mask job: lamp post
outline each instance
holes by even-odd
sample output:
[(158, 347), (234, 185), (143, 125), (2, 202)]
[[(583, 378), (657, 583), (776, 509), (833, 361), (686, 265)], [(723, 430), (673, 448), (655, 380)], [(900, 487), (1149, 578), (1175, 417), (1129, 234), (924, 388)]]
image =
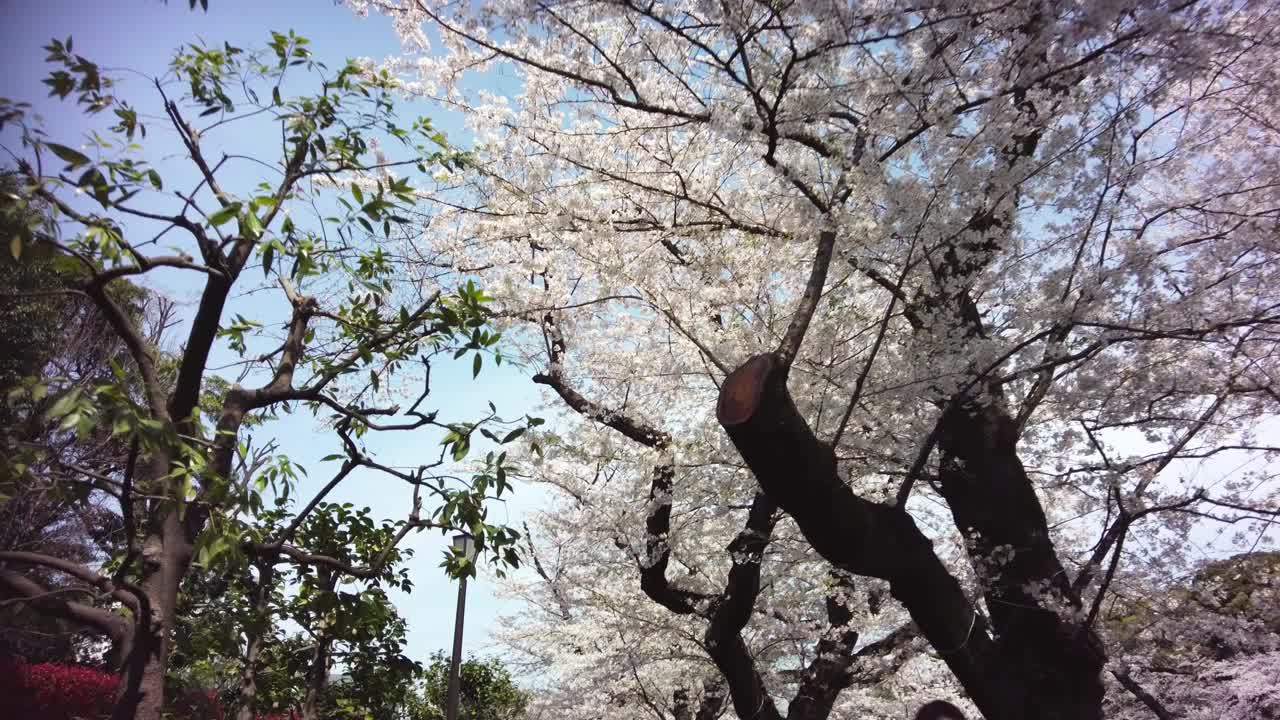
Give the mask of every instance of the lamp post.
[[(460, 577), (456, 616), (453, 649), (450, 667), (447, 701), (447, 720), (457, 720), (459, 708), (460, 670), (465, 606), (466, 584), (466, 576)], [(469, 564), (474, 559), (476, 552), (474, 538), (465, 532), (454, 536), (452, 540), (453, 548), (465, 557)]]

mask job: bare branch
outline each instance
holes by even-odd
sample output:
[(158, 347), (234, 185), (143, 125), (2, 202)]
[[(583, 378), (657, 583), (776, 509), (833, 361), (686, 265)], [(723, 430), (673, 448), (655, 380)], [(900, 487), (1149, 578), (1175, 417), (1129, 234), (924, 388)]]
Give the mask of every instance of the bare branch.
[(128, 632), (129, 624), (126, 618), (111, 611), (72, 601), (58, 595), (58, 591), (50, 591), (20, 574), (0, 567), (0, 586), (16, 599), (21, 600), (37, 611), (50, 616), (65, 619), (94, 630), (119, 643)]

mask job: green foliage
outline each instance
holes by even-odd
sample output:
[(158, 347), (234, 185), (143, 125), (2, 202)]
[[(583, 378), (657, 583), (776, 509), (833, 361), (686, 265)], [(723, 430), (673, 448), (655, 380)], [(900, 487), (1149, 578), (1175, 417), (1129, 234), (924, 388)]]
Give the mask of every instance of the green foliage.
[[(106, 466), (118, 462), (122, 447), (111, 424), (97, 425), (100, 414), (92, 402), (99, 388), (113, 388), (103, 402), (128, 406), (138, 395), (137, 376), (123, 370), (128, 362), (123, 344), (94, 304), (76, 292), (88, 276), (82, 267), (54, 246), (49, 206), (30, 196), (17, 174), (0, 174), (0, 235), (22, 238), (23, 253), (0, 257), (0, 387), (4, 392), (0, 418), (0, 495), (10, 496), (17, 492), (65, 493), (71, 476), (58, 473), (56, 481), (48, 477), (51, 462), (75, 457), (78, 464), (93, 467), (104, 457)], [(127, 316), (144, 321), (152, 298), (132, 283), (118, 282), (106, 294)], [(35, 465), (46, 474), (39, 478), (29, 471)]]
[[(297, 544), (330, 562), (360, 568), (379, 567), (376, 576), (355, 580), (325, 564), (296, 564), (283, 574), (260, 562), (246, 562), (243, 555), (223, 555), (214, 572), (196, 570), (184, 583), (171, 680), (175, 686), (215, 689), (229, 708), (239, 703), (237, 681), (244, 667), (244, 637), (264, 637), (257, 678), (256, 713), (286, 713), (304, 698), (317, 647), (323, 643), (326, 666), (341, 679), (324, 688), (325, 717), (390, 718), (411, 692), (422, 667), (404, 654), (407, 628), (385, 590), (389, 587), (408, 592), (413, 586), (403, 562), (412, 555), (389, 544), (401, 524), (374, 521), (368, 508), (356, 508), (350, 504), (320, 503), (297, 529)], [(279, 501), (273, 509), (260, 513), (254, 526), (244, 529), (249, 538), (273, 538), (296, 517)], [(254, 603), (265, 592), (266, 603)]]
[[(0, 175), (0, 236), (23, 240), (20, 256), (0, 255), (0, 527), (0, 549), (51, 554), (79, 562), (98, 562), (118, 549), (118, 522), (83, 472), (70, 470), (69, 465), (103, 475), (121, 467), (128, 455), (128, 443), (103, 427), (82, 427), (78, 418), (63, 427), (64, 418), (51, 417), (52, 411), (67, 407), (96, 385), (113, 380), (124, 350), (93, 303), (71, 292), (85, 279), (82, 269), (52, 245), (54, 233), (48, 205), (30, 197), (18, 175), (6, 172)], [(63, 662), (74, 661), (81, 639), (76, 628), (41, 617), (11, 602), (0, 608), (0, 652), (19, 653), (28, 658)], [(150, 297), (136, 286), (122, 282), (111, 288), (110, 297), (127, 312), (139, 318), (147, 313)], [(62, 587), (68, 582), (54, 573), (40, 577), (49, 586)], [(125, 387), (136, 391), (136, 378), (126, 378)], [(83, 437), (69, 430), (84, 430)]]
[[(459, 720), (515, 720), (524, 717), (529, 701), (529, 693), (516, 685), (506, 667), (497, 659), (473, 659), (464, 659), (460, 666), (459, 703)], [(405, 716), (411, 720), (441, 720), (445, 719), (450, 660), (443, 651), (436, 651), (425, 672), (419, 695), (407, 709)]]
[(36, 246), (36, 238), (49, 232), (47, 209), (31, 201), (23, 191), (20, 178), (12, 173), (0, 174), (0, 238), (4, 238), (9, 253), (0, 257), (0, 285), (4, 294), (0, 301), (0, 326), (5, 332), (0, 338), (0, 385), (9, 388), (17, 386), (22, 378), (37, 375), (47, 362), (50, 348), (54, 347), (59, 327), (58, 316), (62, 303), (53, 295), (36, 296), (30, 293), (52, 290), (65, 285), (58, 267), (50, 258), (37, 258), (28, 253), (27, 262), (21, 262), (24, 248)]
[[(153, 609), (164, 613), (170, 596), (155, 579), (181, 584), (172, 681), (179, 685), (216, 687), (231, 697), (244, 671), (257, 678), (257, 705), (274, 710), (301, 698), (307, 680), (335, 662), (348, 679), (325, 690), (329, 709), (338, 715), (390, 717), (421, 668), (403, 655), (405, 628), (386, 592), (412, 588), (397, 545), (411, 530), (469, 531), (482, 555), (500, 568), (516, 566), (518, 532), (488, 521), (487, 502), (506, 497), (516, 472), (505, 451), (542, 420), (501, 418), (491, 402), (487, 414), (447, 422), (420, 407), (430, 392), (430, 364), (438, 358), (469, 362), (473, 377), (502, 360), (487, 293), (470, 281), (421, 275), (387, 241), (411, 236), (420, 220), (420, 192), (410, 173), (436, 166), (459, 169), (470, 161), (424, 118), (402, 123), (395, 112), (393, 76), (350, 62), (334, 72), (313, 59), (306, 38), (275, 32), (260, 50), (196, 43), (182, 47), (155, 84), (161, 110), (143, 113), (124, 100), (103, 68), (75, 53), (71, 37), (49, 43), (50, 93), (115, 123), (76, 142), (55, 142), (27, 119), (28, 106), (0, 98), (0, 124), (19, 125), (25, 154), (3, 212), (11, 264), (22, 277), (12, 324), (38, 326), (44, 336), (64, 334), (68, 304), (45, 303), (40, 288), (54, 285), (76, 299), (110, 341), (93, 343), (93, 372), (66, 381), (51, 371), (46, 342), (17, 352), (4, 388), (12, 406), (39, 420), (39, 437), (83, 444), (102, 439), (121, 450), (111, 466), (44, 476), (90, 497), (115, 496), (120, 511), (110, 555), (98, 568), (118, 586), (145, 587)], [(294, 514), (291, 503), (305, 469), (289, 459), (288, 449), (252, 442), (270, 419), (302, 410), (331, 430), (339, 465), (330, 487), (354, 471), (386, 475), (413, 494), (409, 517), (378, 523), (366, 510), (313, 498)], [(187, 274), (202, 298), (185, 323), (181, 350), (167, 350), (158, 333), (147, 333), (150, 296), (133, 284), (158, 268)], [(275, 182), (236, 187), (220, 173), (244, 155), (211, 145), (230, 124), (265, 123), (282, 139)], [(445, 431), (438, 458), (408, 470), (381, 465), (365, 447), (371, 433), (433, 430)], [(194, 189), (180, 188), (147, 160), (148, 125), (159, 121), (179, 139), (200, 178)], [(231, 383), (206, 371), (218, 352), (240, 358), (241, 384)], [(180, 554), (158, 532), (175, 513), (185, 535)], [(454, 576), (474, 574), (475, 563), (451, 551), (442, 564)], [(277, 302), (228, 307), (247, 290), (278, 293)], [(242, 640), (262, 638), (262, 657), (246, 669)], [(289, 94), (300, 71), (317, 80), (310, 93)], [(164, 225), (163, 233), (134, 237), (138, 218)], [(423, 390), (407, 410), (393, 400), (420, 382)], [(480, 460), (471, 450), (485, 440), (495, 447)], [(471, 472), (466, 478), (449, 464), (466, 462)], [(26, 460), (17, 471), (36, 475)]]
[[(180, 102), (164, 96), (166, 112), (196, 160), (199, 143), (209, 130), (237, 120), (236, 111), (268, 113), (284, 131), (286, 183), (277, 187), (262, 182), (244, 194), (218, 186), (215, 205), (195, 227), (186, 218), (188, 202), (173, 226), (224, 244), (241, 243), (259, 255), (264, 275), (287, 286), (322, 283), (326, 290), (325, 323), (308, 326), (305, 343), (342, 351), (307, 353), (305, 371), (317, 388), (345, 386), (350, 397), (339, 407), (322, 393), (298, 394), (303, 406), (329, 417), (341, 433), (357, 441), (376, 426), (369, 418), (386, 413), (371, 406), (408, 364), (419, 365), (437, 353), (470, 354), (473, 377), (482, 370), (486, 353), (500, 365), (499, 334), (488, 329), (490, 297), (470, 281), (441, 296), (413, 300), (418, 284), (404, 281), (404, 269), (377, 240), (412, 222), (418, 192), (408, 177), (383, 174), (381, 169), (397, 165), (463, 167), (467, 155), (452, 149), (427, 118), (398, 125), (392, 93), (396, 82), (391, 75), (349, 62), (334, 75), (312, 58), (307, 38), (275, 31), (261, 51), (193, 42), (174, 54), (169, 77), (181, 81), (188, 92)], [(23, 143), (33, 151), (35, 166), (23, 165), (31, 196), (49, 203), (68, 231), (59, 246), (77, 261), (85, 282), (143, 274), (152, 268), (128, 239), (120, 219), (138, 213), (134, 200), (166, 187), (160, 172), (138, 156), (148, 132), (135, 109), (114, 92), (114, 83), (96, 64), (75, 53), (71, 37), (48, 44), (48, 60), (57, 67), (46, 81), (53, 96), (72, 99), (90, 114), (112, 110), (117, 120), (108, 138), (91, 132), (81, 150), (48, 140), (40, 129), (26, 126), (23, 107), (3, 100), (8, 121), (23, 124)], [(179, 510), (197, 500), (211, 510), (210, 536), (198, 539), (198, 560), (207, 563), (236, 546), (237, 513), (260, 511), (267, 485), (287, 497), (293, 481), (292, 469), (272, 465), (252, 486), (238, 487), (210, 468), (201, 438), (209, 437), (230, 387), (212, 378), (196, 409), (205, 420), (195, 435), (153, 418), (145, 399), (122, 384), (137, 376), (130, 370), (115, 373), (114, 380), (61, 395), (47, 414), (60, 430), (84, 434), (102, 428), (140, 442), (143, 455), (161, 450), (173, 456), (168, 479)], [(509, 492), (512, 470), (504, 454), (489, 454), (468, 488), (447, 487), (443, 478), (421, 478), (441, 500), (431, 517), (437, 524), (468, 530), (500, 564), (515, 565), (515, 531), (486, 524), (485, 500)], [(301, 196), (301, 180), (331, 178), (346, 172), (359, 178), (333, 199), (338, 213), (318, 218), (327, 229), (313, 229), (282, 209)], [(493, 414), (479, 421), (449, 424), (443, 446), (454, 462), (467, 459), (476, 430), (502, 445), (517, 440), (534, 418), (517, 427)], [(253, 352), (274, 329), (260, 320), (237, 313), (217, 327), (216, 338), (252, 365)], [(295, 68), (323, 77), (315, 94), (283, 96), (282, 81)], [(15, 231), (14, 255), (36, 245), (35, 222), (23, 218)], [(408, 151), (410, 160), (389, 163), (373, 144), (376, 137), (389, 138)], [(95, 202), (100, 213), (76, 209), (55, 195), (64, 186)], [(199, 131), (179, 111), (188, 104), (214, 124)], [(154, 352), (166, 374), (178, 374), (177, 359)], [(452, 555), (444, 563), (455, 574), (475, 571)], [(416, 413), (415, 425), (435, 426), (435, 413)], [(188, 254), (166, 264), (198, 264)], [(61, 164), (57, 176), (40, 171)], [(117, 278), (107, 288), (123, 286)]]

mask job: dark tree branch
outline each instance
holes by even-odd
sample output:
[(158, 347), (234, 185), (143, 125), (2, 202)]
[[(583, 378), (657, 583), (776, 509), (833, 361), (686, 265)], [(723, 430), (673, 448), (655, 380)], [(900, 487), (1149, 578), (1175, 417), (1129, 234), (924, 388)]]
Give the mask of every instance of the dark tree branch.
[(1122, 686), (1148, 707), (1159, 720), (1175, 720), (1176, 716), (1164, 707), (1162, 703), (1153, 695), (1132, 678), (1128, 670), (1124, 668), (1111, 669), (1112, 674)]
[(43, 614), (67, 620), (96, 631), (117, 643), (122, 642), (129, 631), (129, 623), (127, 619), (116, 613), (60, 597), (28, 578), (13, 571), (0, 568), (0, 586), (6, 590), (6, 594), (24, 602), (33, 609)]
[(39, 553), (16, 551), (0, 551), (0, 562), (7, 562), (41, 566), (65, 574), (89, 585), (117, 600), (136, 612), (139, 608), (138, 592), (132, 591), (104, 576), (99, 574), (80, 564), (75, 562)]
[[(851, 670), (855, 661), (854, 649), (859, 639), (859, 633), (848, 625), (853, 615), (840, 598), (833, 596), (827, 598), (828, 632), (818, 642), (813, 660), (801, 671), (799, 687), (789, 706), (787, 720), (826, 720), (840, 692), (850, 685), (852, 679)], [(853, 590), (853, 580), (846, 574), (840, 574), (836, 577), (838, 586), (847, 590)]]
[(703, 694), (694, 720), (715, 720), (721, 716), (726, 698), (726, 691), (723, 680), (718, 678), (709, 678), (703, 681)]
[(548, 372), (535, 374), (532, 379), (535, 383), (545, 385), (553, 389), (571, 409), (588, 418), (615, 430), (632, 440), (646, 447), (660, 449), (667, 447), (671, 441), (670, 435), (654, 427), (618, 412), (610, 410), (580, 394), (563, 379), (562, 368), (566, 344), (553, 317), (549, 313), (543, 317), (542, 325), (548, 340), (550, 367)]
[(403, 524), (397, 533), (368, 565), (357, 565), (329, 555), (310, 553), (291, 545), (280, 543), (257, 543), (246, 540), (242, 545), (245, 551), (262, 561), (269, 562), (282, 556), (298, 564), (314, 566), (337, 572), (358, 579), (375, 579), (384, 571), (387, 560), (390, 554), (411, 530), (433, 526), (428, 521), (411, 521)]
[(733, 372), (723, 383), (716, 415), (763, 490), (794, 518), (807, 540), (818, 553), (844, 571), (888, 580), (892, 595), (904, 605), (931, 644), (939, 650), (958, 679), (991, 720), (1018, 717), (996, 685), (1007, 680), (985, 622), (933, 550), (931, 541), (922, 534), (905, 510), (871, 502), (856, 496), (838, 475), (834, 450), (817, 439), (788, 394), (778, 359), (771, 354), (756, 356)]
[(646, 518), (646, 555), (641, 561), (640, 574), (641, 588), (649, 598), (676, 614), (704, 614), (710, 597), (677, 588), (671, 585), (666, 576), (670, 555), (669, 539), (674, 469), (668, 465), (654, 467), (649, 498), (649, 512)]
[(760, 574), (765, 549), (770, 541), (778, 515), (776, 503), (763, 493), (755, 493), (745, 526), (726, 548), (732, 561), (724, 591), (713, 603), (707, 616), (710, 622), (704, 636), (704, 646), (726, 680), (735, 712), (741, 717), (771, 720), (781, 717), (755, 665), (754, 659), (742, 636), (742, 631), (749, 621), (760, 591)]
[(798, 353), (821, 298), (832, 259), (836, 237), (835, 232), (825, 228), (819, 234), (814, 260), (809, 277), (786, 333), (777, 351), (777, 355), (781, 371), (785, 375)]

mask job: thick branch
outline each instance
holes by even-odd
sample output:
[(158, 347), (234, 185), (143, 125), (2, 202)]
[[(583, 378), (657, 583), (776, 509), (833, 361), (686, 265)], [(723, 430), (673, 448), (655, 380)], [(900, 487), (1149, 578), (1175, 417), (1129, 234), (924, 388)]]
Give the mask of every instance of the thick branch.
[(138, 607), (138, 598), (132, 593), (116, 585), (111, 579), (97, 573), (78, 563), (59, 558), (38, 553), (17, 551), (0, 551), (0, 562), (11, 562), (45, 567), (70, 576), (87, 584), (110, 596), (136, 611)]
[(621, 433), (630, 439), (647, 447), (660, 448), (667, 446), (670, 442), (670, 437), (662, 431), (615, 411), (610, 410), (580, 394), (563, 380), (558, 372), (551, 374), (538, 373), (531, 378), (535, 383), (545, 385), (553, 389), (569, 407), (586, 417)]
[(208, 276), (196, 312), (192, 320), (185, 346), (178, 368), (178, 375), (168, 405), (169, 416), (180, 422), (188, 420), (196, 406), (209, 355), (217, 333), (223, 309), (233, 281), (237, 273), (233, 269), (228, 276)]
[(726, 697), (726, 690), (722, 680), (709, 678), (703, 682), (703, 695), (694, 720), (715, 720), (721, 715)]
[(942, 653), (950, 668), (986, 715), (993, 720), (1016, 717), (997, 687), (1005, 681), (985, 621), (978, 615), (959, 585), (934, 552), (931, 544), (904, 510), (867, 501), (855, 495), (838, 475), (834, 450), (817, 439), (788, 394), (780, 361), (774, 354), (757, 355), (733, 372), (723, 383), (716, 415), (764, 491), (794, 518), (811, 546), (823, 557), (847, 572), (889, 580), (891, 593), (907, 608), (924, 636)]
[(1175, 720), (1175, 715), (1166, 709), (1160, 701), (1132, 678), (1127, 669), (1121, 668), (1111, 670), (1112, 674), (1122, 686), (1137, 698), (1161, 720)]
[(293, 389), (293, 379), (297, 368), (304, 356), (306, 335), (309, 322), (320, 306), (314, 297), (299, 295), (287, 279), (281, 282), (293, 309), (287, 333), (272, 380), (262, 390), (267, 397), (262, 400), (269, 402), (272, 396), (289, 392)]
[(707, 651), (726, 679), (734, 708), (739, 716), (766, 720), (780, 716), (755, 665), (754, 658), (740, 635), (748, 622), (760, 591), (760, 575), (764, 551), (770, 541), (777, 518), (777, 505), (766, 494), (757, 492), (753, 499), (744, 528), (726, 548), (732, 560), (725, 588), (716, 604), (703, 640)]
[(745, 527), (726, 548), (733, 560), (725, 589), (716, 597), (693, 593), (673, 587), (665, 575), (671, 549), (666, 541), (670, 528), (671, 498), (673, 471), (668, 465), (655, 468), (650, 495), (650, 509), (646, 521), (647, 540), (646, 549), (647, 556), (641, 566), (641, 585), (646, 595), (676, 614), (697, 614), (710, 621), (703, 638), (706, 651), (724, 677), (736, 711), (740, 716), (770, 720), (780, 720), (780, 716), (755, 665), (753, 656), (740, 635), (749, 620), (760, 590), (760, 568), (764, 550), (768, 545), (776, 518), (776, 505), (764, 493), (757, 493), (751, 507)]
[(66, 599), (50, 592), (39, 584), (20, 574), (10, 570), (0, 569), (0, 586), (6, 590), (6, 594), (24, 600), (28, 606), (43, 614), (67, 620), (96, 631), (110, 638), (115, 642), (120, 642), (128, 632), (129, 624), (126, 618), (113, 612)]
[[(801, 672), (800, 684), (788, 710), (788, 720), (826, 720), (840, 692), (850, 685), (852, 678), (850, 671), (855, 660), (854, 650), (859, 638), (858, 632), (848, 626), (853, 615), (840, 599), (834, 596), (826, 598), (829, 629), (826, 635), (819, 640), (813, 660)], [(853, 586), (852, 579), (842, 574), (838, 579), (840, 585), (850, 590)]]
[(642, 561), (640, 570), (641, 588), (649, 598), (676, 614), (699, 614), (698, 603), (707, 601), (709, 597), (677, 588), (671, 585), (666, 576), (670, 555), (669, 537), (674, 471), (670, 465), (654, 467), (649, 498), (649, 507), (646, 519), (646, 556)]
[(535, 383), (545, 385), (554, 390), (568, 406), (580, 414), (615, 430), (639, 444), (656, 449), (667, 447), (672, 440), (668, 434), (643, 422), (606, 408), (582, 395), (564, 381), (561, 370), (565, 348), (564, 340), (553, 317), (549, 314), (543, 317), (542, 325), (547, 337), (550, 365), (549, 372), (535, 374), (532, 379)]

